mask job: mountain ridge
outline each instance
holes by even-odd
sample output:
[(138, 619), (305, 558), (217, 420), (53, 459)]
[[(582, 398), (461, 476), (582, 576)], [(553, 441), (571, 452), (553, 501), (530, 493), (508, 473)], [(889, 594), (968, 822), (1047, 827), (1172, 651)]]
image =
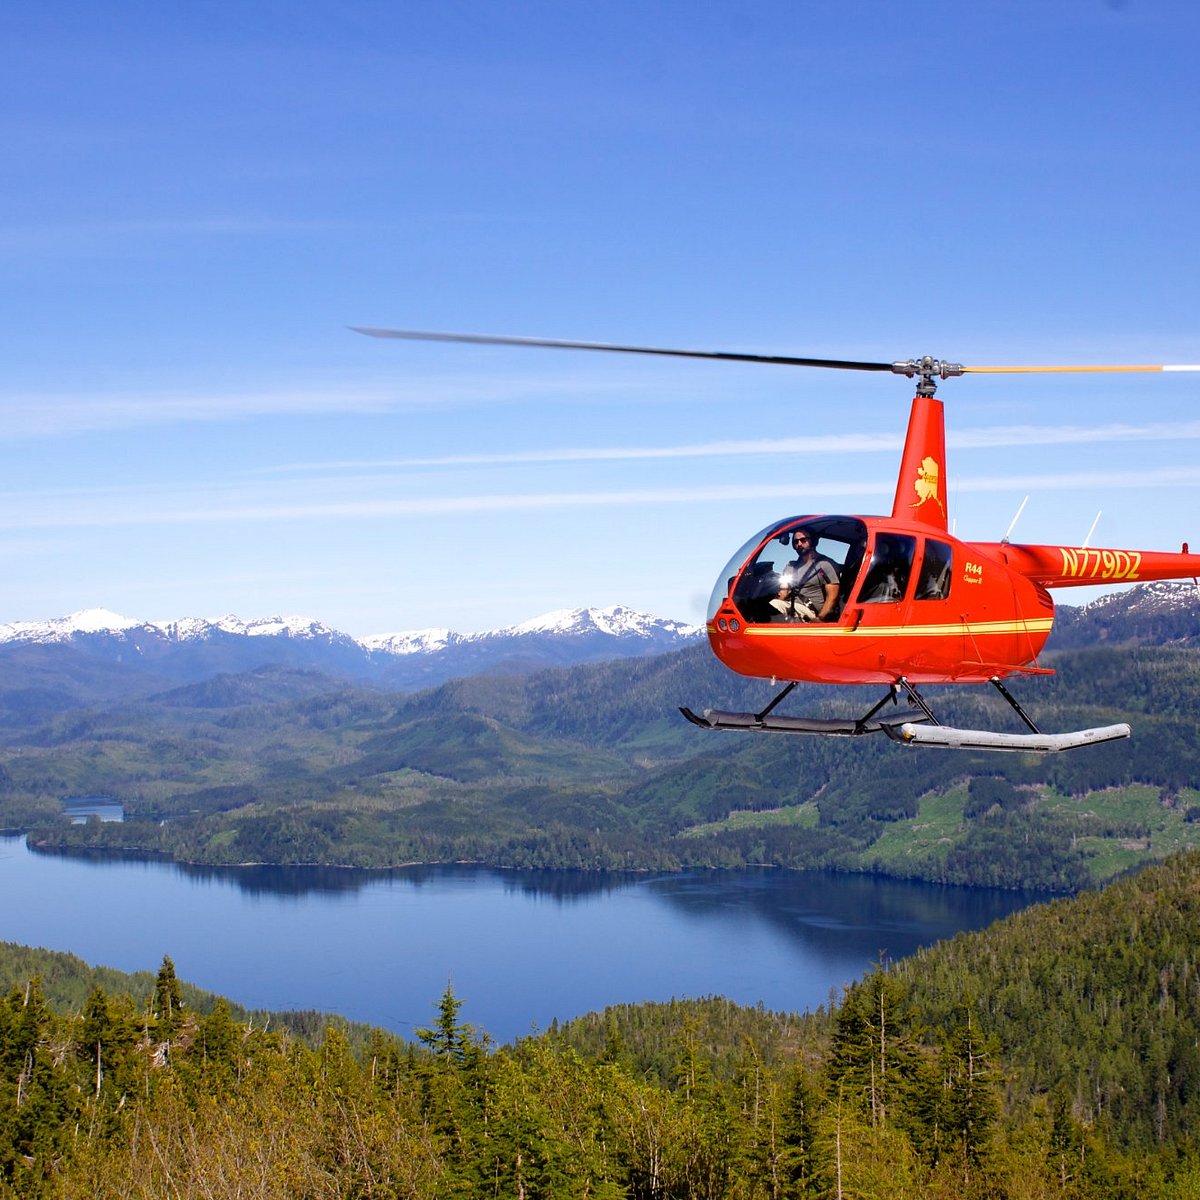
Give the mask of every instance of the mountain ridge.
[[(661, 618), (619, 604), (601, 608), (591, 607), (554, 610), (516, 624), (483, 631), (462, 633), (439, 627), (374, 634), (361, 637), (346, 634), (314, 618), (298, 615), (272, 615), (244, 620), (231, 612), (216, 618), (186, 617), (157, 623), (128, 617), (103, 608), (84, 609), (60, 618), (0, 623), (0, 644), (12, 642), (54, 643), (68, 641), (80, 635), (122, 635), (134, 630), (153, 631), (170, 641), (192, 641), (222, 634), (317, 639), (344, 639), (369, 649), (408, 654), (421, 645), (439, 646), (449, 641), (477, 642), (500, 636), (521, 636), (540, 633), (575, 634), (596, 631), (615, 636), (653, 636), (660, 631), (684, 638), (699, 636), (704, 626)], [(388, 651), (393, 644), (402, 648)]]
[(1059, 606), (1049, 648), (1072, 648), (1092, 644), (1135, 642), (1192, 647), (1200, 645), (1197, 623), (1200, 612), (1200, 589), (1192, 582), (1153, 581), (1103, 595), (1081, 607)]
[[(654, 617), (623, 606), (555, 611), (500, 629), (465, 635), (446, 629), (374, 635), (356, 640), (313, 618), (268, 616), (245, 620), (230, 614), (215, 619), (187, 618), (156, 624), (95, 608), (50, 621), (0, 624), (0, 728), (32, 728), (56, 714), (117, 701), (135, 701), (224, 677), (278, 669), (326, 676), (331, 690), (348, 684), (386, 692), (415, 693), (481, 675), (526, 676), (550, 669), (655, 657), (672, 651), (704, 648), (703, 628)], [(1047, 651), (1050, 658), (1060, 651), (1134, 644), (1194, 648), (1200, 645), (1200, 596), (1190, 584), (1150, 583), (1112, 593), (1081, 607), (1060, 606)], [(708, 705), (740, 680), (707, 656), (713, 667)]]
[[(1200, 841), (1200, 751), (1193, 736), (1200, 703), (1200, 663), (1189, 640), (1200, 639), (1200, 602), (1189, 592), (1168, 598), (1181, 606), (1167, 642), (1154, 644), (1158, 591), (1131, 596), (1107, 646), (1079, 623), (1084, 649), (1053, 647), (1043, 661), (1058, 673), (1020, 681), (1021, 704), (1048, 730), (1130, 720), (1135, 737), (1072, 756), (939, 755), (897, 747), (885, 739), (802, 739), (698, 733), (676, 711), (681, 704), (758, 711), (777, 688), (726, 670), (699, 639), (671, 652), (619, 658), (604, 661), (531, 670), (476, 670), (407, 694), (290, 662), (243, 671), (211, 672), (182, 686), (162, 671), (129, 676), (68, 646), (0, 646), (0, 825), (25, 829), (43, 846), (121, 848), (209, 864), (262, 862), (387, 866), (402, 862), (483, 861), (500, 866), (643, 869), (761, 864), (868, 871), (943, 882), (1071, 891)], [(937, 697), (938, 710), (968, 729), (1017, 720), (980, 689), (946, 687)], [(788, 698), (795, 715), (856, 715), (872, 698), (858, 689), (802, 685)], [(102, 793), (123, 802), (126, 822), (93, 828), (62, 825), (61, 798)], [(241, 642), (308, 647), (308, 642), (242, 637)], [(48, 662), (57, 655), (83, 671), (77, 677)]]
[(110, 685), (127, 694), (145, 694), (168, 686), (276, 666), (321, 671), (334, 677), (399, 691), (430, 687), (457, 676), (494, 672), (522, 674), (553, 666), (565, 666), (659, 653), (699, 642), (703, 629), (618, 606), (556, 610), (515, 625), (476, 633), (457, 633), (444, 628), (353, 637), (314, 619), (300, 616), (269, 616), (244, 620), (230, 613), (218, 618), (185, 618), (159, 623), (142, 621), (103, 609), (90, 609), (52, 620), (0, 624), (0, 659), (11, 676), (37, 674), (55, 682), (43, 688), (42, 703), (53, 706), (52, 693), (58, 692), (64, 706), (87, 702), (92, 689), (80, 683), (99, 662), (112, 670)]
[[(543, 635), (577, 637), (598, 634), (616, 638), (642, 638), (660, 643), (699, 640), (705, 626), (656, 616), (622, 605), (553, 610), (511, 625), (463, 634), (443, 626), (386, 632), (355, 637), (310, 616), (273, 614), (245, 620), (230, 612), (214, 618), (186, 617), (158, 622), (128, 617), (103, 608), (82, 609), (63, 617), (34, 621), (0, 622), (0, 646), (15, 644), (60, 644), (97, 636), (121, 638), (140, 633), (176, 643), (200, 642), (222, 636), (351, 644), (370, 652), (399, 657), (439, 651), (447, 647), (486, 643), (499, 638), (523, 638)], [(1056, 633), (1082, 622), (1106, 625), (1200, 613), (1200, 589), (1193, 582), (1157, 581), (1133, 585), (1101, 596), (1081, 606), (1056, 604)]]

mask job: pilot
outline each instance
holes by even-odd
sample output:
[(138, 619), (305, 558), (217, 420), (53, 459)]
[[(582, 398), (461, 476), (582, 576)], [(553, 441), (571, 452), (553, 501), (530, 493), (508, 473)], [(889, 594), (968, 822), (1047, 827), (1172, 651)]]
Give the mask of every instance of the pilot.
[(799, 528), (793, 532), (792, 543), (798, 557), (784, 568), (780, 578), (780, 589), (770, 604), (785, 620), (811, 622), (829, 620), (834, 609), (839, 591), (839, 579), (836, 568), (829, 559), (817, 557), (815, 550), (815, 537), (807, 528)]

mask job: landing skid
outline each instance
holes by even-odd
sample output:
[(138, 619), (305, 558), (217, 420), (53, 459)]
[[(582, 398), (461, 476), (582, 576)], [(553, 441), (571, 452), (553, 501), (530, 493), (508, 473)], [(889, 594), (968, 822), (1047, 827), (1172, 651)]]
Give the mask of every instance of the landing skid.
[(1124, 723), (1060, 734), (1016, 734), (957, 729), (943, 726), (929, 727), (906, 723), (899, 726), (884, 726), (884, 732), (897, 743), (910, 746), (928, 746), (951, 749), (985, 750), (1018, 753), (1049, 753), (1095, 745), (1131, 737), (1131, 727)]
[[(990, 681), (1031, 731), (1025, 735), (942, 726), (921, 694), (904, 677), (891, 685), (887, 694), (863, 716), (854, 721), (775, 716), (773, 711), (797, 684), (789, 683), (759, 714), (707, 709), (700, 716), (685, 706), (679, 710), (686, 719), (702, 728), (723, 730), (796, 733), (824, 736), (853, 737), (881, 731), (900, 745), (1026, 753), (1052, 753), (1131, 737), (1131, 727), (1125, 723), (1059, 734), (1046, 734), (1041, 732), (997, 676)], [(902, 690), (916, 708), (880, 715), (888, 703), (896, 704)]]
[(773, 710), (797, 685), (790, 682), (760, 713), (736, 712), (706, 709), (701, 716), (686, 707), (680, 708), (681, 715), (701, 728), (746, 731), (803, 733), (827, 736), (852, 737), (883, 731), (886, 724), (912, 724), (935, 719), (924, 703), (916, 698), (921, 707), (889, 714), (885, 720), (878, 715), (890, 701), (895, 704), (901, 689), (900, 684), (893, 684), (886, 695), (862, 717), (857, 719), (817, 719), (774, 715)]

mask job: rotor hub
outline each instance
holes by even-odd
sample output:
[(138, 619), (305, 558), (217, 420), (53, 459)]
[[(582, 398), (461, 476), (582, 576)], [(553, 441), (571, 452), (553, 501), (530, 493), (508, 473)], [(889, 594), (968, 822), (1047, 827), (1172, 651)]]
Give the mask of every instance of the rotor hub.
[(964, 375), (963, 365), (933, 358), (931, 355), (922, 358), (892, 363), (891, 367), (892, 373), (918, 378), (917, 395), (932, 396), (936, 393), (937, 381)]

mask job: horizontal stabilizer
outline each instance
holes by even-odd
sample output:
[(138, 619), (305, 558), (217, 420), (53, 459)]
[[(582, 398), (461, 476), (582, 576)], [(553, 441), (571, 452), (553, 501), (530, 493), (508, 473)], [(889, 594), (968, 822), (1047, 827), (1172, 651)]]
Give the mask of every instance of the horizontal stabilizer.
[(887, 725), (903, 723), (913, 725), (927, 718), (918, 710), (905, 710), (888, 716), (885, 721), (877, 717), (868, 720), (803, 718), (706, 709), (701, 716), (686, 707), (679, 710), (692, 723), (703, 728), (729, 730), (815, 734), (829, 736), (858, 736), (879, 731)]
[(1025, 734), (1004, 733), (911, 723), (889, 724), (883, 730), (894, 740), (906, 745), (1032, 753), (1048, 753), (1089, 746), (1131, 737), (1131, 727), (1124, 723), (1060, 734), (1029, 733)]

